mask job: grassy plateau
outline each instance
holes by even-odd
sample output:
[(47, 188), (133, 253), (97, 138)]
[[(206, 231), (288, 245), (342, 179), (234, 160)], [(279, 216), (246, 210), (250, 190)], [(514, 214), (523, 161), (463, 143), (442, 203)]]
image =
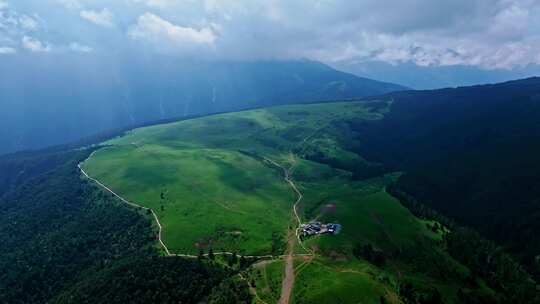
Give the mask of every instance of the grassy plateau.
[[(368, 161), (356, 152), (362, 143), (349, 126), (350, 121), (370, 123), (384, 117), (392, 101), (366, 101), (284, 106), (217, 115), (136, 129), (107, 142), (82, 165), (86, 172), (129, 201), (153, 209), (163, 227), (163, 241), (172, 253), (197, 254), (200, 250), (227, 251), (247, 255), (281, 255), (287, 252), (288, 236), (298, 225), (292, 211), (297, 195), (284, 178), (284, 169), (303, 195), (296, 209), (302, 222), (317, 221), (340, 223), (343, 228), (340, 234), (317, 236), (293, 242), (295, 282), (290, 302), (298, 303), (403, 303), (403, 282), (412, 282), (418, 292), (435, 298), (440, 295), (445, 303), (457, 303), (456, 294), (461, 282), (469, 275), (469, 270), (452, 259), (444, 250), (441, 239), (444, 232), (429, 229), (430, 224), (414, 216), (384, 189), (401, 173), (384, 171), (379, 164)], [(248, 271), (247, 276), (256, 294), (255, 303), (276, 303), (280, 296), (284, 264), (281, 258), (255, 264)], [(479, 285), (486, 293), (492, 291)]]

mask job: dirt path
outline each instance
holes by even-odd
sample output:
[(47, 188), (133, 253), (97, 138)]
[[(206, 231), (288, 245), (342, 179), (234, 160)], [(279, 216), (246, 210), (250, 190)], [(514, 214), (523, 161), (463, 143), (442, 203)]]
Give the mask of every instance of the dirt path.
[(306, 252), (311, 253), (311, 251), (306, 248), (300, 238), (298, 231), (299, 227), (302, 223), (301, 219), (298, 214), (298, 206), (300, 202), (301, 202), (303, 198), (303, 194), (301, 193), (291, 177), (291, 168), (287, 169), (273, 160), (264, 156), (263, 159), (282, 170), (284, 175), (284, 179), (290, 186), (296, 194), (297, 198), (293, 206), (293, 211), (295, 219), (297, 223), (297, 227), (295, 230), (295, 234), (299, 244)]
[(282, 283), (281, 294), (280, 298), (278, 302), (280, 304), (288, 304), (290, 300), (295, 279), (294, 262), (294, 239), (291, 234), (288, 237), (289, 241), (288, 242), (288, 249), (289, 253), (286, 258), (285, 274)]
[(298, 242), (306, 252), (311, 252), (303, 245), (298, 232), (299, 227), (302, 223), (301, 219), (298, 214), (298, 206), (303, 198), (303, 194), (301, 193), (291, 177), (291, 172), (293, 165), (288, 169), (271, 159), (264, 157), (265, 160), (282, 170), (284, 175), (284, 179), (294, 191), (297, 196), (297, 198), (293, 206), (293, 215), (298, 225), (294, 229), (294, 236), (292, 231), (289, 232), (288, 239), (288, 252), (286, 259), (285, 274), (282, 283), (281, 295), (278, 304), (288, 304), (290, 300), (295, 279), (294, 260), (294, 246), (297, 238)]

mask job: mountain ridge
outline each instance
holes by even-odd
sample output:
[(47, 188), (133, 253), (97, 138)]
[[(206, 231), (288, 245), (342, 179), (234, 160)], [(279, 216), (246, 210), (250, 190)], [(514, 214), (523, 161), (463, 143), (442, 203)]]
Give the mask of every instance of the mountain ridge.
[(20, 68), (14, 75), (3, 75), (0, 85), (0, 109), (0, 154), (32, 148), (37, 148), (69, 142), (99, 132), (161, 119), (239, 110), (257, 107), (332, 99), (357, 98), (381, 94), (406, 88), (398, 85), (370, 80), (339, 71), (321, 63), (310, 61), (213, 62), (177, 62), (160, 58), (149, 59), (134, 66), (115, 65), (95, 60), (58, 65), (47, 61), (38, 61), (33, 65), (26, 61), (22, 65), (16, 57), (13, 61), (0, 63), (0, 70), (9, 71), (12, 64)]

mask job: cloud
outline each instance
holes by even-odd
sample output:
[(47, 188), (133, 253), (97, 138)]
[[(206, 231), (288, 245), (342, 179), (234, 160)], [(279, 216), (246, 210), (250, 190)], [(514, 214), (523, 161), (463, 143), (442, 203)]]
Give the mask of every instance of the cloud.
[(38, 22), (33, 18), (27, 15), (23, 15), (19, 17), (19, 23), (21, 26), (23, 28), (27, 30), (36, 30), (38, 27)]
[(165, 8), (169, 7), (175, 3), (175, 0), (130, 0), (134, 3), (141, 3), (147, 5), (145, 6), (160, 8)]
[(0, 47), (0, 55), (11, 54), (12, 54), (16, 53), (16, 49), (11, 47)]
[(216, 53), (237, 59), (254, 58), (308, 58), (331, 63), (339, 62), (380, 61), (396, 64), (411, 62), (422, 66), (471, 65), (486, 68), (511, 68), (540, 63), (538, 59), (540, 51), (540, 21), (534, 18), (540, 14), (540, 2), (536, 0), (456, 0), (443, 2), (428, 0), (367, 0), (352, 2), (344, 0), (320, 1), (297, 0), (293, 1), (279, 0), (259, 2), (238, 1), (204, 0), (206, 17), (217, 18), (221, 26), (220, 41), (216, 46)]
[(82, 8), (82, 4), (77, 0), (56, 0), (57, 2), (58, 3), (62, 5), (68, 9), (80, 9)]
[(135, 40), (150, 42), (162, 50), (169, 49), (178, 50), (187, 49), (197, 45), (213, 45), (217, 38), (213, 30), (209, 27), (198, 29), (191, 27), (185, 27), (174, 24), (152, 13), (147, 12), (138, 18), (137, 23), (131, 27), (128, 33), (129, 37)]
[[(209, 59), (241, 60), (307, 58), (328, 63), (382, 61), (393, 64), (412, 63), (422, 66), (468, 65), (486, 68), (502, 68), (511, 69), (531, 64), (540, 64), (540, 4), (539, 0), (460, 0), (444, 1), (422, 0), (274, 0), (268, 1), (234, 0), (124, 0), (118, 1), (96, 0), (26, 0), (17, 2), (18, 13), (13, 11), (14, 1), (0, 11), (0, 45), (16, 47), (24, 35), (51, 41), (57, 46), (68, 46), (73, 41), (78, 41), (81, 32), (85, 34), (85, 42), (98, 49), (120, 49), (136, 40), (136, 49), (125, 47), (126, 56), (141, 49)], [(103, 32), (86, 24), (80, 19), (105, 27), (117, 27), (118, 31)], [(52, 2), (70, 9), (59, 19), (58, 12), (49, 8)], [(20, 19), (24, 14), (37, 22), (37, 27)], [(124, 29), (120, 24), (128, 24)]]
[(114, 26), (113, 19), (113, 13), (106, 8), (105, 8), (100, 11), (88, 10), (84, 10), (80, 12), (80, 16), (84, 19), (93, 23), (100, 26), (107, 27), (112, 27)]
[(8, 3), (6, 1), (0, 0), (0, 9), (3, 9), (8, 7)]
[(50, 52), (52, 49), (51, 45), (47, 43), (43, 43), (39, 40), (38, 39), (27, 36), (23, 36), (22, 41), (22, 47), (32, 52)]
[(69, 44), (69, 48), (71, 51), (84, 53), (88, 53), (93, 52), (93, 48), (90, 47), (85, 45), (82, 45), (76, 42), (73, 42)]

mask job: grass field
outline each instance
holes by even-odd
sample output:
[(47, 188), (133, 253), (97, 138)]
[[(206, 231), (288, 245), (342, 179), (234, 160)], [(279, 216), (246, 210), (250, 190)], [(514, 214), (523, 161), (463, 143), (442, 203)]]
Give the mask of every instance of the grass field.
[(211, 248), (215, 251), (235, 251), (242, 254), (278, 254), (284, 247), (284, 239), (290, 220), (290, 213), (295, 197), (289, 186), (283, 179), (282, 172), (276, 167), (264, 162), (263, 157), (268, 157), (286, 165), (290, 151), (305, 144), (304, 139), (317, 133), (334, 120), (349, 117), (377, 118), (377, 114), (371, 113), (369, 108), (359, 103), (338, 103), (330, 105), (312, 105), (307, 112), (302, 106), (290, 106), (218, 115), (139, 129), (130, 132), (125, 136), (106, 142), (106, 146), (83, 164), (87, 172), (129, 200), (155, 210), (163, 226), (163, 239), (171, 252), (196, 254), (201, 249)]
[(379, 304), (381, 296), (387, 299), (396, 298), (395, 289), (391, 280), (391, 276), (364, 262), (355, 261), (351, 262), (338, 262), (324, 258), (318, 258), (310, 262), (297, 261), (298, 266), (297, 277), (298, 283), (296, 284), (293, 299), (293, 303), (297, 304), (308, 303), (368, 303)]
[[(279, 255), (285, 252), (288, 232), (296, 227), (292, 209), (297, 195), (284, 179), (284, 167), (303, 195), (297, 210), (303, 222), (315, 220), (342, 224), (343, 229), (339, 235), (323, 235), (303, 240), (304, 249), (296, 243), (292, 251), (298, 254), (314, 253), (310, 257), (295, 255), (296, 279), (292, 294), (292, 303), (401, 303), (399, 291), (403, 282), (412, 282), (420, 294), (439, 292), (446, 303), (455, 303), (457, 290), (470, 272), (447, 255), (441, 245), (443, 229), (435, 232), (430, 228), (434, 223), (418, 219), (385, 191), (385, 187), (397, 179), (400, 173), (382, 172), (376, 163), (369, 162), (349, 147), (360, 144), (347, 124), (351, 120), (367, 122), (380, 119), (391, 103), (381, 101), (286, 106), (224, 114), (137, 129), (108, 142), (83, 164), (85, 171), (130, 201), (154, 210), (163, 227), (163, 240), (172, 253), (197, 254), (200, 250), (227, 251), (247, 255)], [(249, 279), (255, 286), (260, 303), (275, 303), (279, 298), (285, 262), (280, 259), (257, 264), (249, 272)], [(381, 263), (364, 255), (366, 245), (385, 260)]]
[(279, 238), (287, 227), (293, 195), (277, 171), (248, 156), (237, 152), (218, 149), (188, 149), (176, 150), (166, 147), (153, 145), (139, 147), (125, 146), (107, 148), (88, 161), (89, 172), (111, 186), (128, 199), (155, 210), (164, 228), (163, 239), (171, 251), (179, 253), (197, 253), (199, 248), (212, 248), (216, 251), (236, 251), (240, 253), (259, 254), (271, 253), (273, 242), (283, 242)]

